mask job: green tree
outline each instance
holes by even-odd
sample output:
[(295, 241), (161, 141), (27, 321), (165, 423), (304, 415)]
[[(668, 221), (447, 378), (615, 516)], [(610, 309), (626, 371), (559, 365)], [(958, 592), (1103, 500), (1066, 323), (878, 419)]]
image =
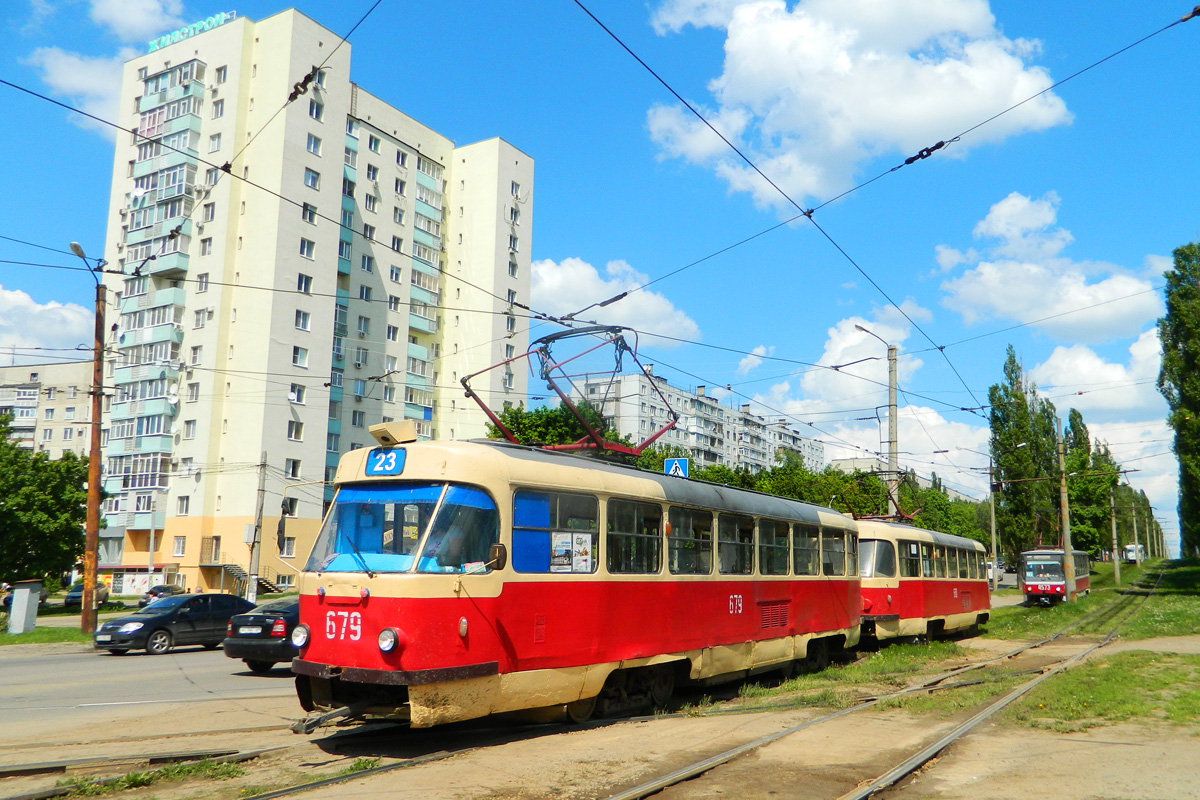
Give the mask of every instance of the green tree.
[(989, 388), (991, 448), (993, 456), (994, 480), (1004, 488), (996, 496), (996, 522), (1001, 552), (1009, 563), (1015, 563), (1015, 555), (1039, 542), (1054, 545), (1060, 540), (1057, 529), (1057, 487), (1052, 480), (1058, 477), (1055, 425), (1055, 409), (1052, 403), (1039, 395), (1035, 386), (1027, 380), (1013, 347), (1009, 345), (1004, 366), (1004, 380)]
[(35, 454), (19, 447), (9, 439), (9, 417), (0, 417), (0, 579), (13, 580), (54, 577), (71, 568), (84, 551), (83, 527), (86, 517), (86, 497), (87, 461), (69, 453), (57, 460), (51, 460), (43, 453)]
[[(546, 406), (527, 411), (522, 404), (504, 409), (498, 416), (501, 422), (521, 444), (536, 445), (556, 445), (572, 443), (584, 437), (586, 433), (579, 421), (566, 405)], [(586, 421), (605, 438), (611, 438), (608, 421), (587, 403), (580, 403), (577, 409)], [(488, 423), (488, 436), (495, 439), (504, 438), (503, 433), (494, 424)]]
[(1174, 450), (1179, 463), (1178, 510), (1182, 554), (1186, 556), (1200, 555), (1200, 244), (1192, 243), (1174, 250), (1174, 268), (1164, 274), (1166, 314), (1157, 321), (1162, 356), (1157, 385), (1169, 406), (1168, 423), (1174, 431)]

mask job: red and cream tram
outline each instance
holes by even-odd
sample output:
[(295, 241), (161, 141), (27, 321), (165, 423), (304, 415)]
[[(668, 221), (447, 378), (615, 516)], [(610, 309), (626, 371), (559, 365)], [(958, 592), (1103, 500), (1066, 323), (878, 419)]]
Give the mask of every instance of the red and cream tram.
[(862, 605), (862, 635), (879, 639), (939, 634), (970, 629), (989, 620), (990, 598), (983, 545), (971, 539), (923, 529), (904, 524), (874, 520), (858, 520)]
[(665, 701), (677, 681), (711, 683), (790, 665), (799, 658), (825, 662), (830, 652), (858, 644), (860, 607), (856, 523), (847, 516), (812, 504), (647, 472), (591, 459), (495, 442), (415, 442), (393, 422), (371, 428), (383, 446), (344, 454), (335, 479), (337, 492), (299, 584), (302, 616), (294, 641), (301, 649), (293, 664), (301, 706), (315, 715), (397, 719), (422, 727), (519, 710), (556, 709), (575, 719)]
[[(1063, 601), (1067, 593), (1064, 566), (1064, 550), (1060, 548), (1026, 551), (1019, 555), (1018, 578), (1026, 603), (1035, 602), (1047, 605)], [(1073, 550), (1076, 595), (1090, 594), (1090, 559), (1085, 551)]]

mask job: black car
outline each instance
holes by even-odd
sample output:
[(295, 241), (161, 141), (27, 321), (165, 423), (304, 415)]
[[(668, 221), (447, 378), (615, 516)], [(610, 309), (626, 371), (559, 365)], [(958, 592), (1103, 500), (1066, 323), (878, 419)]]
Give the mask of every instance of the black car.
[(272, 669), (276, 663), (289, 662), (299, 653), (291, 641), (292, 632), (299, 622), (299, 597), (293, 596), (269, 601), (245, 613), (238, 614), (230, 618), (222, 649), (227, 657), (244, 660), (249, 669), (256, 673), (264, 673)]
[[(63, 603), (64, 608), (81, 607), (84, 587), (84, 583), (80, 582), (72, 586), (65, 595)], [(109, 589), (104, 583), (97, 583), (95, 588), (96, 602), (101, 604), (107, 601), (109, 594)]]
[(139, 601), (139, 607), (144, 607), (162, 598), (186, 593), (186, 590), (176, 585), (155, 585), (148, 590)]
[(132, 649), (144, 649), (151, 654), (167, 653), (174, 645), (202, 645), (210, 649), (217, 647), (223, 640), (230, 617), (249, 610), (254, 606), (236, 595), (215, 594), (178, 594), (160, 599), (128, 616), (105, 622), (96, 632), (93, 639), (95, 648), (109, 651), (115, 655), (122, 655)]

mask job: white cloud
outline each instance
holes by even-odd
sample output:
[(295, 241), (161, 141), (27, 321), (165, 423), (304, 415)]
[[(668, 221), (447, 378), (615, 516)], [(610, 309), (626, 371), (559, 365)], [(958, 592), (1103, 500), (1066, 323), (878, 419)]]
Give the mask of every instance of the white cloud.
[(735, 374), (741, 375), (745, 375), (763, 363), (762, 356), (773, 354), (775, 348), (761, 345), (754, 348), (750, 353), (740, 360)]
[(129, 42), (147, 40), (182, 26), (185, 22), (183, 17), (184, 7), (182, 0), (91, 0), (90, 16), (93, 22), (107, 28), (122, 41)]
[[(1036, 201), (1015, 192), (992, 206), (985, 218), (975, 226), (974, 236), (997, 240), (984, 254), (974, 253), (974, 265), (959, 276), (942, 282), (942, 305), (961, 314), (967, 325), (994, 318), (1034, 324), (1037, 328), (1060, 339), (1081, 342), (1099, 342), (1138, 335), (1148, 322), (1161, 314), (1161, 300), (1150, 281), (1112, 264), (1073, 261), (1061, 255), (1064, 248), (1074, 239), (1068, 231), (1055, 226), (1059, 199), (1052, 191)], [(943, 272), (972, 260), (949, 247), (937, 247), (935, 257)]]
[(39, 304), (25, 292), (0, 288), (0, 358), (3, 362), (32, 363), (53, 361), (59, 358), (75, 360), (77, 356), (63, 352), (44, 352), (21, 354), (21, 349), (38, 348), (50, 348), (69, 349), (85, 344), (89, 349), (78, 353), (78, 361), (90, 358), (90, 345), (93, 337), (94, 312), (79, 305), (54, 302)]
[(1161, 348), (1155, 328), (1143, 332), (1129, 348), (1129, 364), (1107, 362), (1087, 346), (1078, 344), (1069, 347), (1057, 346), (1046, 361), (1028, 370), (1028, 377), (1036, 383), (1044, 396), (1051, 398), (1062, 412), (1071, 407), (1081, 411), (1086, 419), (1111, 419), (1115, 412), (1121, 412), (1121, 419), (1154, 417), (1161, 420), (1166, 417), (1167, 405), (1155, 386), (1161, 359)]
[[(795, 199), (829, 196), (850, 186), (859, 168), (876, 156), (908, 156), (1048, 88), (1053, 82), (1045, 70), (1025, 63), (1037, 50), (1036, 42), (1008, 39), (1000, 33), (985, 0), (800, 0), (789, 10), (784, 0), (666, 0), (652, 17), (658, 32), (680, 31), (685, 25), (726, 29), (724, 72), (708, 86), (717, 105), (713, 122)], [(760, 205), (781, 204), (781, 197), (681, 108), (657, 106), (647, 114), (651, 136), (666, 154), (709, 166), (735, 190), (751, 192)], [(961, 157), (970, 147), (1069, 122), (1070, 116), (1060, 98), (1048, 92), (990, 123), (942, 152)]]
[[(54, 47), (36, 49), (24, 62), (39, 70), (43, 81), (56, 96), (66, 98), (74, 106), (103, 120), (116, 122), (118, 114), (120, 85), (124, 62), (138, 54), (127, 47), (111, 58), (83, 56)], [(100, 132), (111, 139), (115, 139), (116, 129), (92, 120), (72, 114), (67, 119), (81, 127)]]
[[(559, 262), (547, 259), (531, 263), (531, 306), (537, 310), (556, 316), (568, 314), (635, 288), (647, 282), (649, 277), (638, 272), (622, 259), (608, 262), (603, 277), (594, 266), (577, 258), (566, 258)], [(602, 324), (624, 325), (642, 332), (696, 341), (700, 336), (699, 326), (683, 311), (677, 308), (663, 294), (641, 289), (604, 308), (593, 308), (580, 315), (579, 320), (594, 320)], [(655, 337), (652, 343), (657, 346), (672, 347), (679, 343)]]

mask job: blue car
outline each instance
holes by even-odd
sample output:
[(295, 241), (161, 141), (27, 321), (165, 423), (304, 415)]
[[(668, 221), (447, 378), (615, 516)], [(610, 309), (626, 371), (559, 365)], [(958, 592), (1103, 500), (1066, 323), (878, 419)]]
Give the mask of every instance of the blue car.
[(206, 594), (183, 594), (164, 597), (130, 615), (105, 622), (96, 631), (93, 638), (94, 648), (122, 656), (131, 649), (145, 649), (148, 654), (164, 654), (179, 645), (200, 645), (213, 650), (224, 640), (230, 616), (253, 609), (253, 604), (242, 598), (232, 595), (210, 593)]

